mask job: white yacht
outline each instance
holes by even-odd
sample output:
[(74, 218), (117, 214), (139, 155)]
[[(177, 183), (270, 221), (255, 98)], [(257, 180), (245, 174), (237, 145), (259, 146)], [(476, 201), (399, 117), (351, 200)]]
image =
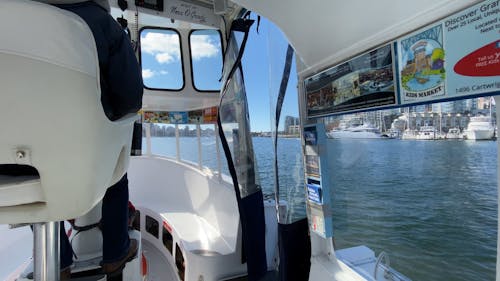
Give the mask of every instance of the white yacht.
[(459, 128), (450, 128), (446, 134), (445, 138), (448, 139), (461, 139), (463, 138), (463, 134), (461, 132)]
[(434, 126), (430, 126), (426, 125), (428, 126), (422, 126), (418, 131), (416, 137), (417, 140), (435, 140), (439, 138), (439, 133), (435, 127)]
[[(256, 0), (94, 0), (118, 18), (131, 39), (142, 68), (144, 83), (143, 109), (113, 122), (105, 116), (100, 94), (100, 70), (95, 40), (88, 26), (76, 15), (47, 4), (74, 4), (88, 0), (0, 0), (0, 7), (0, 165), (13, 165), (19, 169), (28, 166), (38, 171), (32, 175), (0, 174), (0, 278), (9, 281), (58, 281), (60, 275), (59, 252), (60, 221), (75, 220), (69, 234), (75, 254), (70, 280), (251, 281), (272, 280), (301, 281), (408, 281), (404, 271), (389, 264), (390, 251), (406, 246), (404, 240), (387, 237), (394, 230), (385, 226), (383, 214), (385, 196), (381, 195), (373, 213), (359, 215), (375, 220), (356, 231), (369, 235), (383, 229), (377, 236), (391, 242), (391, 250), (375, 244), (367, 246), (360, 239), (340, 250), (335, 244), (333, 223), (336, 216), (346, 216), (348, 224), (360, 216), (349, 216), (352, 210), (336, 213), (331, 208), (336, 180), (329, 171), (324, 117), (378, 109), (387, 109), (431, 102), (449, 97), (438, 84), (445, 73), (450, 77), (452, 70), (439, 71), (453, 59), (449, 52), (463, 58), (474, 50), (498, 42), (498, 28), (488, 18), (498, 12), (498, 0), (344, 1)], [(257, 159), (252, 141), (243, 65), (256, 62), (242, 60), (250, 29), (259, 25), (263, 16), (282, 30), (286, 42), (259, 43), (259, 50), (269, 49), (268, 73), (269, 96), (277, 99), (275, 117), (278, 121), (293, 59), (296, 66), (296, 93), (302, 134), (296, 159), (304, 168), (298, 173), (300, 197), (286, 203), (279, 179), (278, 159), (291, 151), (279, 151), (277, 139), (262, 158), (276, 158), (271, 184), (262, 188), (257, 171)], [(139, 242), (138, 254), (130, 259), (118, 276), (106, 276), (102, 270), (102, 236), (99, 227), (102, 199), (108, 187), (117, 182), (126, 172), (129, 180), (130, 199), (138, 211), (128, 234)], [(152, 123), (168, 123), (175, 127), (174, 157), (158, 153), (151, 133)], [(365, 138), (380, 138), (380, 132), (367, 124), (340, 129), (343, 134)], [(209, 157), (215, 164), (209, 168), (201, 138), (202, 125), (217, 131)], [(390, 81), (362, 95), (359, 87), (363, 82), (375, 77)], [(410, 258), (406, 270), (413, 268), (421, 273), (437, 264)], [(342, 168), (348, 169), (365, 151), (352, 155), (341, 148)], [(194, 146), (187, 148), (179, 133), (194, 126)], [(401, 216), (417, 220), (406, 207), (412, 198), (403, 198)], [(489, 94), (489, 85), (460, 98)], [(413, 233), (406, 222), (397, 227), (413, 239)], [(478, 265), (500, 268), (500, 258), (492, 262)], [(427, 208), (430, 216), (440, 216), (440, 208)], [(480, 85), (473, 75), (466, 75), (470, 85)], [(291, 211), (303, 210), (300, 218), (292, 220)], [(267, 109), (266, 98), (252, 106)], [(195, 153), (195, 160), (185, 158), (182, 151)], [(395, 49), (404, 47), (407, 54), (403, 59)], [(376, 169), (355, 171), (355, 178)], [(376, 201), (360, 193), (356, 200)], [(440, 73), (424, 79), (417, 77), (425, 73)], [(276, 66), (272, 60), (283, 57), (282, 65)], [(437, 47), (444, 33), (448, 42)], [(406, 89), (397, 77), (405, 75)], [(271, 194), (264, 195), (263, 188), (274, 190)], [(405, 183), (393, 182), (395, 190)], [(496, 222), (490, 233), (499, 232)], [(284, 177), (297, 176), (287, 170)], [(469, 42), (470, 48), (455, 42)], [(349, 102), (335, 104), (336, 98)], [(412, 161), (401, 153), (402, 161)]]
[(406, 129), (405, 131), (404, 129), (401, 139), (406, 140), (416, 140), (418, 135), (418, 131), (416, 130)]
[(491, 123), (491, 118), (487, 116), (475, 116), (471, 117), (470, 121), (467, 127), (464, 131), (464, 137), (469, 140), (491, 140), (494, 136), (495, 129)]
[(327, 133), (327, 137), (334, 139), (378, 139), (383, 138), (380, 130), (376, 128), (369, 124), (364, 124), (362, 125), (355, 126), (344, 128), (339, 128), (333, 129)]

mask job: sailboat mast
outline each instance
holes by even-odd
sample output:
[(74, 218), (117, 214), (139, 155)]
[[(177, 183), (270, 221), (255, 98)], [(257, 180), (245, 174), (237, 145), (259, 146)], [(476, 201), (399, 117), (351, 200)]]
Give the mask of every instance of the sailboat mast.
[(440, 121), (439, 119), (440, 123), (439, 121), (440, 125), (440, 129), (439, 127), (440, 130), (439, 133), (441, 137), (442, 133), (442, 106), (441, 108), (442, 104), (441, 102), (439, 105), (439, 113)]
[(489, 99), (489, 110), (490, 124), (493, 125), (492, 114), (492, 98), (494, 98), (490, 96)]

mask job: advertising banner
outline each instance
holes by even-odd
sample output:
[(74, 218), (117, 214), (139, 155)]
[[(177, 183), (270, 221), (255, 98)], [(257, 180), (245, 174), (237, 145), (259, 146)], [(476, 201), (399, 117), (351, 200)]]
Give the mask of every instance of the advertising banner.
[(402, 103), (412, 103), (425, 101), (437, 98), (442, 98), (445, 94), (445, 83), (446, 73), (444, 65), (445, 59), (445, 52), (443, 46), (443, 32), (442, 25), (439, 24), (404, 38), (398, 41), (399, 50), (398, 54), (399, 58), (399, 72), (400, 94)]
[(188, 116), (187, 112), (169, 112), (170, 122), (170, 123), (175, 124), (187, 124), (188, 122)]
[(393, 73), (393, 58), (391, 44), (389, 44), (361, 55), (353, 59), (324, 71), (305, 80), (306, 100), (309, 117), (319, 116), (342, 112), (354, 111), (362, 109), (392, 105), (396, 105), (395, 83)]
[(173, 124), (197, 124), (210, 123), (204, 121), (204, 116), (202, 110), (195, 110), (197, 111), (183, 112), (177, 112), (155, 111), (147, 111), (143, 112), (143, 123), (150, 123)]
[(496, 0), (492, 0), (483, 2), (445, 19), (443, 23), (446, 48), (446, 63), (448, 71), (447, 82), (447, 92), (450, 97), (455, 97), (474, 94), (481, 94), (500, 90), (500, 1)]
[(217, 121), (218, 108), (216, 107), (212, 107), (203, 110), (203, 119), (205, 123), (216, 123)]
[(320, 205), (323, 204), (323, 198), (321, 184), (319, 180), (311, 178), (307, 178), (307, 189), (308, 199), (309, 201)]
[(425, 102), (437, 102), (444, 99), (464, 98), (491, 93), (500, 90), (500, 0), (487, 0), (453, 15), (429, 27), (424, 28), (407, 36), (397, 40), (398, 52), (398, 71), (401, 105)]
[(373, 50), (314, 75), (304, 80), (307, 117), (311, 118), (365, 111), (369, 109), (383, 109), (414, 104), (433, 103), (447, 100), (471, 98), (499, 94), (500, 90), (500, 0), (485, 0), (462, 11), (403, 36), (389, 44)]

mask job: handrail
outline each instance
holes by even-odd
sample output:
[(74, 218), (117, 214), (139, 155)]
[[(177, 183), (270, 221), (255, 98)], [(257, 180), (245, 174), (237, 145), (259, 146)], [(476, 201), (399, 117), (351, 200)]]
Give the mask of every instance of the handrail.
[(386, 261), (385, 266), (386, 264), (386, 268), (390, 268), (390, 260), (388, 255), (383, 251), (378, 255), (375, 265), (374, 272), (373, 278), (374, 276), (374, 280), (377, 280), (377, 273), (379, 265), (383, 259)]
[[(201, 125), (199, 124), (196, 125), (196, 131), (197, 143), (198, 157), (197, 162), (188, 160), (182, 159), (181, 155), (180, 138), (180, 130), (178, 124), (175, 124), (175, 138), (176, 146), (175, 155), (168, 155), (156, 154), (152, 153), (152, 144), (151, 123), (143, 123), (145, 131), (146, 145), (146, 151), (145, 155), (150, 156), (160, 156), (174, 159), (179, 162), (194, 164), (200, 170), (202, 170), (209, 167), (203, 165), (203, 146), (201, 142)], [(217, 173), (220, 181), (222, 181), (222, 166), (220, 146), (220, 140), (218, 134), (214, 134), (215, 140), (215, 151), (217, 162), (216, 168), (212, 167), (209, 169)], [(218, 130), (217, 124), (213, 124), (214, 126), (214, 131)]]

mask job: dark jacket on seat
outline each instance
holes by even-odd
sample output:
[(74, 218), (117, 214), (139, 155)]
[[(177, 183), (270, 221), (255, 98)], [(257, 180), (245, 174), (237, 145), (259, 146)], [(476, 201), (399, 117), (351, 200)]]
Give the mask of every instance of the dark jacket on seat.
[(59, 5), (57, 7), (73, 12), (82, 18), (89, 26), (93, 34), (97, 47), (99, 61), (100, 71), (101, 101), (106, 115), (109, 119), (114, 121), (128, 114), (137, 112), (142, 106), (143, 87), (142, 74), (129, 39), (127, 35), (122, 28), (110, 15), (106, 10), (94, 2), (88, 1), (83, 3)]

